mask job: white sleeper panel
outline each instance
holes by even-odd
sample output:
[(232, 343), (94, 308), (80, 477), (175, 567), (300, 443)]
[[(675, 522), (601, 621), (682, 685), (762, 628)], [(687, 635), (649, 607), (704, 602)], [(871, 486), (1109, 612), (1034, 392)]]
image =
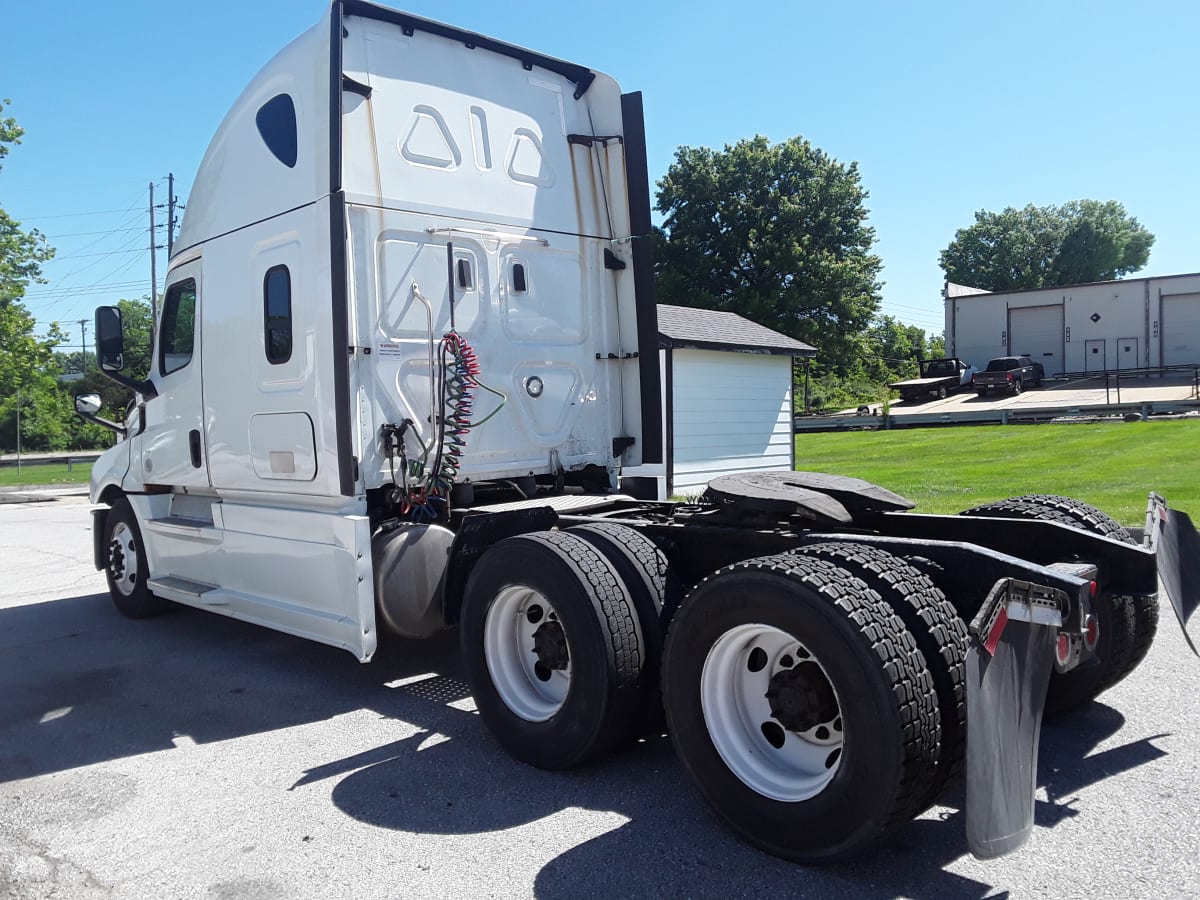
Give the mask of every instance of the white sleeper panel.
[(741, 470), (788, 471), (792, 466), (792, 370), (791, 357), (689, 349), (673, 351), (673, 494), (686, 496), (701, 493), (712, 478)]

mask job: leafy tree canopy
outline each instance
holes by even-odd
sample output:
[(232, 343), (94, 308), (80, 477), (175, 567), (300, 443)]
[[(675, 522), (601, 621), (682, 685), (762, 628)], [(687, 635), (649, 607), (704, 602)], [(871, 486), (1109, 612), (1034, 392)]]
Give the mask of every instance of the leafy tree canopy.
[(1118, 202), (1083, 199), (1058, 206), (1007, 208), (999, 213), (977, 211), (974, 225), (957, 231), (950, 245), (938, 257), (949, 281), (992, 291), (1004, 291), (1111, 280), (1145, 267), (1155, 238)]
[(732, 311), (817, 347), (824, 362), (840, 371), (853, 364), (854, 338), (868, 326), (879, 305), (881, 258), (871, 253), (875, 232), (867, 224), (866, 197), (856, 164), (843, 165), (799, 136), (774, 145), (759, 136), (719, 150), (681, 146), (665, 176), (658, 183), (657, 208), (665, 217), (662, 229), (655, 232), (656, 285), (661, 303)]
[[(50, 361), (51, 350), (61, 336), (55, 326), (50, 340), (37, 339), (33, 334), (35, 319), (20, 301), (30, 281), (40, 281), (41, 264), (53, 257), (53, 250), (47, 246), (44, 237), (35, 230), (27, 232), (0, 207), (0, 399), (10, 396), (34, 373), (43, 369)], [(0, 101), (0, 160), (5, 159), (13, 145), (19, 144), (23, 131), (14, 118), (1, 116), (9, 100)]]

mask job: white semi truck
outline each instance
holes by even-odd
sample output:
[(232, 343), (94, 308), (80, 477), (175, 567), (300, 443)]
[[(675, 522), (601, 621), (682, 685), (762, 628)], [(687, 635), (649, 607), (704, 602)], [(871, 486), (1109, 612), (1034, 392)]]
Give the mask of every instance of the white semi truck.
[[(905, 499), (865, 482), (807, 473), (723, 477), (697, 503), (656, 503), (620, 479), (621, 468), (662, 459), (648, 188), (640, 98), (594, 70), (359, 0), (334, 0), (321, 22), (272, 58), (227, 114), (200, 165), (169, 267), (149, 374), (125, 375), (119, 310), (97, 310), (97, 348), (102, 369), (137, 392), (117, 442), (92, 471), (96, 561), (122, 614), (146, 618), (174, 601), (344, 648), (364, 663), (392, 633), (416, 639), (456, 626), (480, 717), (515, 758), (550, 769), (577, 765), (663, 726), (699, 788), (731, 828), (764, 850), (798, 861), (843, 857), (922, 811), (965, 769), (970, 847), (982, 857), (1010, 851), (1031, 831), (1034, 762), (1043, 706), (1062, 713), (1086, 703), (1135, 667), (1154, 637), (1160, 576), (1183, 623), (1196, 605), (1197, 532), (1153, 494), (1146, 533), (1137, 540), (1105, 515), (1078, 501), (1035, 495), (989, 505), (962, 517), (917, 515)], [(80, 398), (79, 413), (96, 419), (96, 404)]]

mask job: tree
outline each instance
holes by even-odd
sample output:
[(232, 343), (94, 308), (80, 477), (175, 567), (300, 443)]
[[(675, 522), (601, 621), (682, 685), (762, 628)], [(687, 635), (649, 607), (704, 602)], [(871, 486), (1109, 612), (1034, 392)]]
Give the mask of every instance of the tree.
[(1111, 280), (1145, 267), (1155, 238), (1117, 202), (1084, 199), (1059, 206), (1008, 208), (999, 213), (978, 210), (973, 226), (958, 230), (949, 245), (938, 258), (948, 280), (990, 291), (1004, 291)]
[(655, 234), (656, 282), (659, 301), (671, 304), (731, 311), (818, 347), (822, 363), (842, 372), (854, 365), (854, 337), (867, 327), (879, 304), (881, 259), (870, 252), (876, 235), (867, 224), (866, 191), (862, 186), (856, 163), (842, 164), (798, 136), (776, 145), (759, 136), (719, 150), (681, 146), (665, 176), (658, 183), (657, 208), (666, 218)]
[[(22, 405), (22, 420), (27, 419), (30, 401), (43, 397), (54, 388), (52, 350), (63, 338), (56, 325), (51, 326), (50, 333), (45, 339), (34, 335), (35, 319), (21, 302), (26, 286), (32, 281), (41, 281), (41, 265), (53, 256), (53, 250), (37, 230), (26, 231), (0, 207), (0, 446), (16, 446), (15, 419), (18, 404)], [(12, 146), (19, 145), (23, 130), (12, 117), (0, 118), (0, 161), (7, 156)], [(40, 444), (43, 430), (53, 439), (56, 429), (40, 427), (41, 410), (34, 410), (33, 418), (34, 445)], [(0, 114), (10, 101), (5, 100), (0, 103)], [(22, 435), (26, 433), (26, 422), (22, 421)]]

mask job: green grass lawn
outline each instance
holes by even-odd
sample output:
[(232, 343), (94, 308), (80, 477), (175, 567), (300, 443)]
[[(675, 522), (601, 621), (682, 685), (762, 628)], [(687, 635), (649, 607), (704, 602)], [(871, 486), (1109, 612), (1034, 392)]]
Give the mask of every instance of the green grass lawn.
[[(1200, 420), (1066, 425), (960, 427), (801, 434), (796, 437), (797, 469), (848, 475), (874, 482), (913, 500), (921, 512), (954, 513), (980, 503), (1033, 492), (1067, 495), (1094, 504), (1126, 524), (1142, 525), (1148, 490), (1164, 494), (1171, 506), (1200, 516)], [(65, 464), (31, 465), (0, 467), (0, 486), (87, 483), (91, 463), (75, 463), (69, 473)]]
[(23, 464), (19, 473), (16, 465), (0, 467), (0, 486), (14, 486), (88, 483), (92, 466), (92, 461), (74, 463), (69, 472), (67, 464)]
[(1152, 489), (1166, 497), (1170, 506), (1200, 516), (1200, 420), (1175, 420), (1158, 422), (1017, 426), (960, 427), (801, 434), (796, 437), (796, 469), (858, 477), (879, 484), (916, 502), (918, 512), (954, 513), (978, 504), (1027, 493), (1048, 493), (1070, 496), (1095, 505), (1125, 524), (1143, 525), (1148, 491)]

